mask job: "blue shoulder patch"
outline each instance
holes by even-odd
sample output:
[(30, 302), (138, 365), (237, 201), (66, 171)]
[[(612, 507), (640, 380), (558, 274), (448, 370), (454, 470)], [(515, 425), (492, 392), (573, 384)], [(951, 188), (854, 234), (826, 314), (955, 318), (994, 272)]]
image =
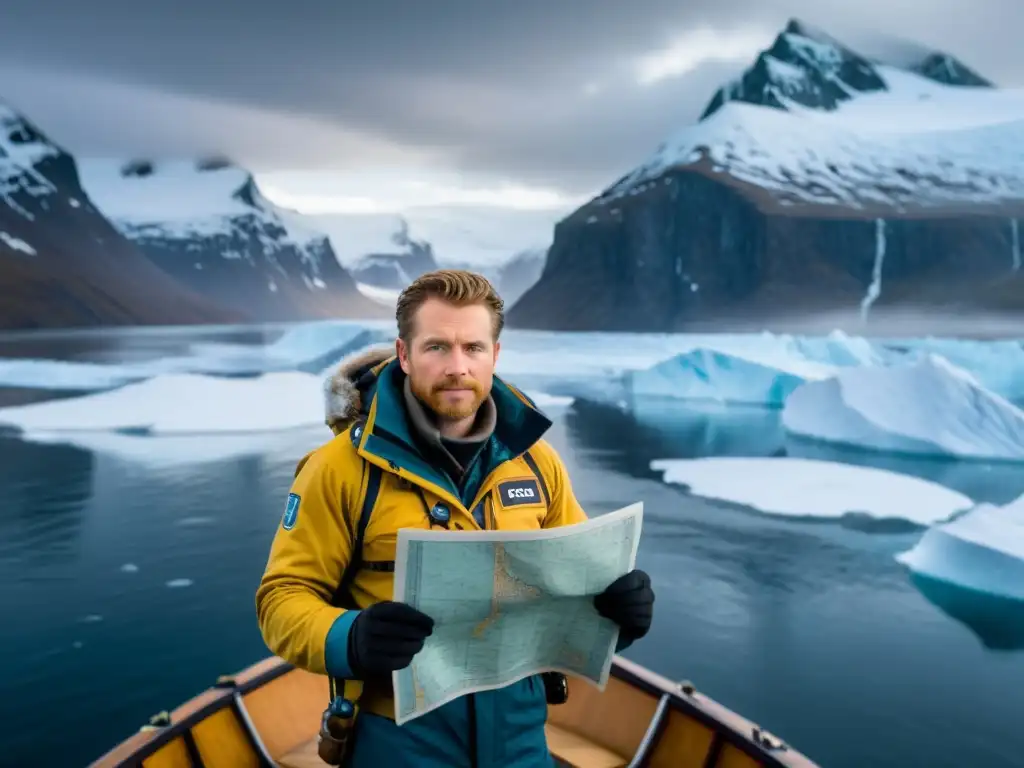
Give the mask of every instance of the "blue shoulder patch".
[(284, 530), (289, 530), (293, 529), (297, 522), (300, 504), (300, 496), (294, 493), (290, 493), (287, 500), (286, 509), (282, 521), (282, 526)]

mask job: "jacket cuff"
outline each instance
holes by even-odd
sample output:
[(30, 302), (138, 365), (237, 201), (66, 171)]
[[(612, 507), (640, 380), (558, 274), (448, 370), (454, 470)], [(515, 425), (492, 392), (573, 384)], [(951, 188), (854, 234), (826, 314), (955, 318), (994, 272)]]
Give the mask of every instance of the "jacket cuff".
[(325, 665), (328, 675), (337, 678), (350, 679), (354, 676), (348, 651), (349, 647), (349, 637), (353, 623), (360, 613), (359, 610), (352, 609), (344, 612), (333, 622), (327, 634), (325, 642)]

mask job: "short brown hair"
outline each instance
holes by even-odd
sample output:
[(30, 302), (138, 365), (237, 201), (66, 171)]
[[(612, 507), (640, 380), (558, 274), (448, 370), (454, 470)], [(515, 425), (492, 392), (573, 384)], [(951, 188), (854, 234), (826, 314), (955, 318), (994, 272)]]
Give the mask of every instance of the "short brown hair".
[(435, 298), (456, 306), (485, 305), (492, 313), (494, 330), (493, 339), (497, 340), (504, 326), (504, 303), (491, 283), (484, 276), (467, 270), (444, 269), (423, 274), (403, 290), (398, 299), (396, 307), (396, 316), (399, 337), (408, 343), (413, 333), (414, 318), (418, 310), (428, 299)]

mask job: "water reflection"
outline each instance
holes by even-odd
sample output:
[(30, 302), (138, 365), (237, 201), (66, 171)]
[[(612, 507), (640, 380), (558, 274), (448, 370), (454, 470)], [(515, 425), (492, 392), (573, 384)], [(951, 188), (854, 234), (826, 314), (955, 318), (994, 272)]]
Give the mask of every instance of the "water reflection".
[(962, 493), (976, 501), (1004, 505), (1024, 494), (1024, 473), (1019, 463), (960, 460), (937, 457), (920, 457), (882, 454), (854, 448), (813, 442), (787, 435), (785, 442), (785, 455), (803, 458), (825, 460), (892, 471), (934, 482)]
[(578, 399), (565, 417), (571, 436), (595, 452), (595, 457), (611, 469), (640, 477), (661, 477), (650, 469), (650, 461), (661, 458), (695, 458), (711, 456), (778, 456), (785, 446), (779, 411), (752, 407), (729, 407), (711, 403), (692, 403), (660, 398), (637, 398), (630, 409)]
[(94, 459), (91, 453), (69, 446), (42, 446), (24, 442), (16, 438), (0, 436), (0, 487), (4, 494), (0, 507), (0, 565), (7, 563), (17, 564), (20, 568), (50, 565), (67, 562), (74, 554), (83, 527), (83, 510), (89, 498), (93, 495)]
[[(1024, 474), (1018, 464), (889, 455), (786, 437), (777, 410), (723, 406), (648, 398), (638, 399), (630, 410), (593, 402), (577, 401), (567, 415), (566, 426), (572, 438), (587, 449), (594, 461), (614, 471), (637, 477), (661, 479), (649, 466), (653, 459), (722, 456), (787, 456), (828, 461), (891, 471), (931, 481), (960, 492), (975, 500), (1004, 505), (1024, 494)], [(797, 562), (802, 573), (821, 554), (855, 583), (867, 573), (880, 582), (875, 588), (892, 588), (905, 577), (900, 570), (880, 570), (877, 562), (867, 565), (865, 553), (849, 548), (847, 542), (833, 544), (808, 536), (807, 552), (800, 545), (811, 525), (823, 534), (826, 526), (808, 521), (780, 520), (786, 531), (768, 529), (765, 515), (725, 516), (731, 505), (715, 502), (715, 516), (686, 520), (689, 527), (686, 545), (697, 553), (709, 541), (715, 541), (714, 561), (722, 565), (725, 579), (750, 578), (762, 588), (773, 585), (783, 589), (794, 582), (786, 566)], [(987, 649), (1000, 650), (1024, 650), (1024, 603), (984, 594), (925, 577), (910, 574), (909, 581), (924, 598), (950, 618), (968, 627)], [(774, 559), (749, 558), (749, 550), (741, 545), (747, 532), (762, 543), (773, 535), (777, 536)], [(844, 524), (867, 533), (886, 534), (884, 541), (894, 542), (893, 535), (907, 534), (907, 526), (867, 520), (868, 525)], [(720, 525), (729, 528), (727, 540), (735, 546), (723, 548), (720, 537), (691, 536), (697, 530)], [(891, 562), (892, 552), (886, 552), (881, 556)]]
[(910, 581), (926, 599), (948, 616), (961, 623), (974, 633), (985, 647), (992, 650), (1015, 651), (1024, 650), (1024, 603), (967, 589), (928, 577), (911, 573)]
[[(934, 482), (962, 493), (979, 502), (1005, 504), (1024, 494), (1024, 474), (1020, 464), (883, 454), (849, 447), (814, 442), (786, 435), (781, 423), (781, 410), (682, 401), (663, 398), (637, 398), (629, 409), (578, 399), (567, 416), (567, 426), (576, 439), (603, 452), (605, 464), (611, 469), (642, 477), (657, 476), (648, 468), (651, 460), (665, 458), (685, 459), (720, 456), (747, 457), (785, 456), (828, 461), (891, 471)], [(625, 441), (634, 447), (628, 452), (619, 450)]]

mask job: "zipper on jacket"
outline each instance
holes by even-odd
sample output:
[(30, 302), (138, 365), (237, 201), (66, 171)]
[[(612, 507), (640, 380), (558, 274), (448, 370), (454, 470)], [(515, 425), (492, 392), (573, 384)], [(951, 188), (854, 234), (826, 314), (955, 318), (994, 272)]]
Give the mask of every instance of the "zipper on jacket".
[(473, 768), (477, 768), (479, 764), (478, 753), (478, 742), (475, 692), (467, 695), (468, 711), (467, 715), (468, 723), (468, 735), (470, 764)]

